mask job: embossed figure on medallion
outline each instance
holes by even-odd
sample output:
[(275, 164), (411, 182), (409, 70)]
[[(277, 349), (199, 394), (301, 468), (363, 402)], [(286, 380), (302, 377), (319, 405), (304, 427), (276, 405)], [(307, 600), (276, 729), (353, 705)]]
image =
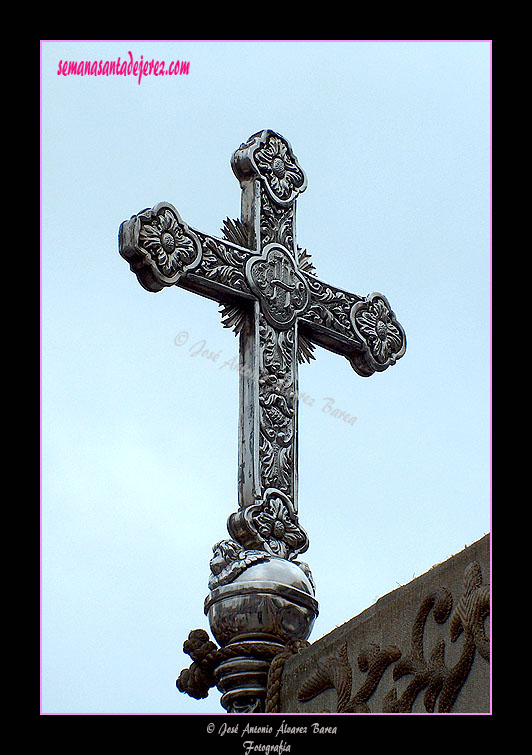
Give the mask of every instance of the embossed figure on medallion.
[(225, 539), (219, 542), (213, 547), (213, 556), (210, 562), (211, 573), (208, 585), (211, 590), (234, 581), (239, 576), (250, 566), (267, 560), (267, 553), (261, 551), (245, 550), (242, 545), (232, 540)]
[(288, 251), (279, 244), (272, 243), (267, 245), (261, 255), (248, 260), (246, 267), (246, 275), (250, 287), (258, 296), (264, 316), (276, 329), (287, 329), (294, 323), (298, 315), (303, 314), (309, 303), (310, 294), (306, 281), (299, 273), (295, 262)]

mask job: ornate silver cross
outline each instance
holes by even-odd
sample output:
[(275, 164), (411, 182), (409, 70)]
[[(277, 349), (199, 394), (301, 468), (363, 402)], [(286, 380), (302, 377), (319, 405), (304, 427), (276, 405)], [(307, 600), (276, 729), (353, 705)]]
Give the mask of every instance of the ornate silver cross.
[[(347, 358), (358, 375), (369, 376), (394, 364), (405, 353), (406, 337), (385, 297), (377, 292), (363, 298), (318, 280), (308, 253), (296, 245), (295, 210), (297, 197), (306, 189), (307, 179), (286, 139), (273, 131), (265, 130), (254, 135), (233, 154), (231, 164), (242, 188), (241, 220), (225, 220), (222, 239), (189, 227), (171, 204), (161, 203), (121, 224), (119, 236), (120, 254), (127, 260), (142, 286), (152, 292), (175, 284), (221, 303), (224, 324), (240, 334), (240, 396), (238, 510), (228, 518), (230, 538), (215, 545), (206, 608), (214, 635), (222, 649), (255, 640), (267, 648), (258, 659), (242, 650), (245, 664), (225, 660), (215, 680), (224, 695), (221, 702), (227, 710), (263, 710), (265, 664), (289, 642), (306, 640), (318, 611), (309, 567), (295, 558), (308, 549), (308, 537), (299, 522), (297, 500), (297, 445), (298, 363), (312, 359), (315, 343)], [(266, 597), (270, 612), (250, 620), (250, 614)]]

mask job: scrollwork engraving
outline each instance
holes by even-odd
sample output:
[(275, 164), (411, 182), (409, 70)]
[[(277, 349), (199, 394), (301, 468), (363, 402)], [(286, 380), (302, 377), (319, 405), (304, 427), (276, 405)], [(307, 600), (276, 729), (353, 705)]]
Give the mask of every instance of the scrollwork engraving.
[(259, 325), (260, 351), (259, 404), (260, 427), (261, 481), (263, 489), (276, 487), (290, 496), (293, 491), (293, 442), (295, 434), (297, 403), (295, 366), (297, 357), (293, 330), (281, 331), (273, 329), (262, 316)]
[(343, 336), (353, 340), (355, 345), (360, 345), (360, 340), (354, 331), (350, 317), (351, 308), (359, 301), (359, 297), (327, 285), (307, 273), (305, 277), (312, 295), (309, 307), (304, 316), (306, 320), (331, 329)]
[(261, 215), (260, 222), (261, 244), (263, 247), (270, 243), (278, 243), (290, 250), (293, 248), (294, 240), (294, 235), (293, 208), (280, 206), (274, 202), (265, 190), (261, 187)]
[(236, 291), (248, 292), (249, 290), (244, 273), (244, 266), (249, 254), (230, 245), (221, 240), (202, 234), (202, 241), (203, 257), (201, 265), (195, 273), (213, 281), (221, 283)]

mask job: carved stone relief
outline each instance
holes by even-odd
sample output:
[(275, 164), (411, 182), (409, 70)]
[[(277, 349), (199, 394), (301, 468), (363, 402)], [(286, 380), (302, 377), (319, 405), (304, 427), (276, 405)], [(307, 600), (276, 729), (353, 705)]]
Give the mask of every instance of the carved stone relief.
[[(490, 589), (488, 584), (483, 584), (481, 567), (475, 560), (465, 568), (463, 593), (453, 611), (453, 599), (449, 590), (442, 586), (429, 593), (418, 608), (411, 630), (410, 647), (403, 652), (395, 644), (382, 648), (375, 644), (369, 644), (360, 651), (357, 658), (358, 670), (365, 673), (366, 677), (356, 692), (352, 694), (352, 669), (348, 657), (348, 643), (344, 643), (335, 654), (317, 660), (316, 670), (301, 686), (298, 693), (298, 701), (305, 703), (328, 689), (335, 689), (337, 694), (337, 713), (367, 713), (372, 712), (411, 713), (416, 700), (423, 691), (423, 707), (426, 712), (450, 712), (471, 671), (477, 651), (485, 663), (490, 661), (489, 642), (485, 632), (484, 621), (489, 614)], [(453, 644), (463, 634), (463, 642), (457, 662), (449, 668), (445, 659), (446, 642), (443, 638), (436, 642), (427, 657), (424, 646), (425, 630), (430, 614), (436, 623), (444, 626), (448, 620), (449, 639)], [(382, 681), (384, 673), (392, 663), (392, 682), (402, 679), (408, 680), (399, 695), (395, 685), (385, 693), (379, 711), (369, 706), (370, 699)]]

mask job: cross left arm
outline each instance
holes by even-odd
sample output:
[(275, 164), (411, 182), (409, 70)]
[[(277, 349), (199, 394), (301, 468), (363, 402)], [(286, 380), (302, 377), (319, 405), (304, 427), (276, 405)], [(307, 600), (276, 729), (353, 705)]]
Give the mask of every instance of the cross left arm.
[(144, 210), (121, 224), (119, 234), (119, 250), (122, 257), (128, 261), (139, 282), (147, 291), (154, 292), (175, 285), (195, 292), (219, 302), (233, 304), (242, 299), (256, 299), (247, 283), (244, 272), (246, 262), (253, 253), (233, 242), (215, 237), (193, 228), (183, 221), (175, 207), (169, 203), (161, 202), (151, 209)]

